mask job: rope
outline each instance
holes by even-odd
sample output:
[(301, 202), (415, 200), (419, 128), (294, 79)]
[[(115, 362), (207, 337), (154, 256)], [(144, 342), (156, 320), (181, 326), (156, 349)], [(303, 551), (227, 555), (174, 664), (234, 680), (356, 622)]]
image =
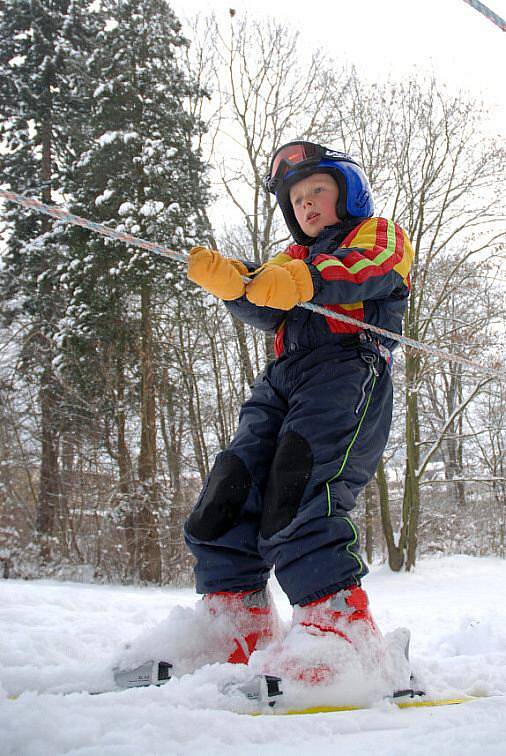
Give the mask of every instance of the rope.
[[(33, 198), (29, 198), (11, 191), (0, 189), (0, 196), (22, 206), (48, 215), (64, 222), (83, 227), (102, 235), (171, 259), (181, 262), (186, 262), (187, 256), (175, 252), (159, 244), (147, 241), (124, 232), (120, 232), (107, 226), (89, 220), (66, 211), (60, 207), (43, 203)], [(394, 332), (363, 322), (342, 314), (336, 313), (321, 306), (307, 302), (297, 305), (322, 315), (372, 332), (398, 342), (403, 345), (441, 358), (445, 361), (463, 365), (488, 376), (502, 381), (506, 379), (502, 372), (484, 366), (477, 362), (464, 357), (447, 352), (436, 347), (427, 345)], [(246, 282), (251, 280), (245, 277)]]
[(506, 380), (502, 372), (484, 366), (472, 360), (423, 343), (402, 335), (394, 333), (371, 324), (361, 322), (344, 315), (333, 313), (320, 306), (309, 303), (305, 303), (303, 306), (325, 316), (333, 316), (337, 319), (352, 325), (357, 325), (378, 334), (394, 340), (404, 345), (426, 353), (439, 356), (446, 361), (464, 365), (472, 368), (477, 371), (500, 380)]
[(478, 0), (464, 0), (466, 3), (481, 13), (500, 28), (502, 31), (506, 31), (506, 21)]
[(150, 242), (120, 231), (73, 214), (55, 205), (48, 205), (33, 198), (29, 198), (11, 191), (0, 189), (0, 196), (8, 200), (50, 216), (67, 223), (80, 226), (105, 236), (146, 250), (182, 262), (186, 262), (186, 257), (156, 243)]

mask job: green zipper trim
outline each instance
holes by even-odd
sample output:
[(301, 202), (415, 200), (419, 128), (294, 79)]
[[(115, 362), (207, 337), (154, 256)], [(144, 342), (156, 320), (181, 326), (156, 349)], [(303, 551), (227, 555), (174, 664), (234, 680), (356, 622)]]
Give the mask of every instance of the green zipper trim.
[[(331, 501), (329, 483), (335, 480), (341, 475), (349, 457), (352, 448), (357, 438), (369, 407), (372, 396), (376, 383), (376, 375), (374, 374), (373, 382), (361, 417), (350, 443), (347, 448), (341, 465), (337, 473), (326, 482), (328, 505), (328, 511), (327, 516), (331, 516)], [(350, 556), (354, 558), (358, 564), (361, 572), (365, 571), (363, 562), (358, 554), (350, 549), (358, 542), (358, 533), (354, 524), (350, 518), (346, 516), (340, 516), (339, 519), (342, 519), (348, 523), (353, 533), (353, 540), (346, 545), (346, 550)]]
[(341, 516), (337, 519), (342, 519), (348, 523), (352, 530), (353, 534), (353, 540), (346, 545), (346, 550), (350, 556), (352, 556), (357, 562), (359, 566), (360, 570), (363, 575), (364, 571), (364, 566), (363, 562), (360, 557), (356, 552), (351, 550), (354, 545), (358, 542), (358, 532), (354, 524), (350, 518), (346, 516)]
[(350, 443), (347, 448), (341, 465), (337, 473), (326, 481), (328, 505), (328, 511), (327, 516), (331, 516), (331, 504), (329, 483), (338, 478), (342, 473), (348, 460), (352, 448), (358, 436), (369, 407), (371, 399), (376, 383), (376, 375), (374, 375), (374, 379), (361, 417)]

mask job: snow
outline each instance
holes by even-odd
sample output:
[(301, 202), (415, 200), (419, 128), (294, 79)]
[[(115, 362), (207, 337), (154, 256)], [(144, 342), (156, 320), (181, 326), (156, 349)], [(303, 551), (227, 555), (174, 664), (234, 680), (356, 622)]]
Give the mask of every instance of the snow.
[[(109, 131), (101, 135), (97, 140), (100, 147), (102, 147), (112, 143), (117, 139), (121, 137), (120, 132), (114, 131)], [(95, 94), (96, 96), (96, 92), (99, 90), (96, 90)]]
[(115, 193), (115, 191), (111, 189), (107, 189), (95, 199), (95, 203), (96, 207), (100, 207), (102, 204), (107, 202)]
[[(149, 754), (273, 754), (369, 754), (395, 756), (441, 753), (445, 756), (478, 754), (505, 756), (506, 747), (506, 561), (497, 558), (454, 557), (421, 560), (413, 573), (392, 574), (386, 566), (374, 567), (365, 582), (375, 620), (386, 634), (403, 625), (411, 629), (411, 664), (419, 682), (439, 696), (466, 694), (486, 697), (458, 707), (400, 710), (387, 701), (378, 701), (366, 710), (305, 716), (253, 717), (219, 709), (230, 704), (219, 688), (233, 675), (242, 680), (248, 670), (236, 665), (212, 665), (162, 686), (95, 695), (82, 692), (63, 696), (57, 692), (96, 688), (110, 679), (112, 662), (125, 654), (124, 645), (153, 656), (171, 625), (164, 621), (172, 608), (178, 607), (172, 627), (192, 616), (192, 607), (202, 606), (193, 592), (187, 589), (108, 586), (50, 581), (3, 580), (0, 584), (0, 748), (1, 756), (63, 754), (86, 756)], [(282, 621), (288, 622), (292, 611), (274, 579), (272, 589)], [(197, 624), (187, 640), (198, 639)]]
[(146, 217), (153, 217), (157, 215), (162, 211), (164, 207), (164, 203), (160, 201), (148, 200), (143, 205), (140, 209), (140, 214)]
[(8, 65), (12, 68), (15, 68), (20, 67), (25, 63), (26, 57), (25, 55), (17, 55), (13, 57), (8, 61)]
[(122, 217), (124, 217), (135, 211), (135, 206), (130, 202), (123, 202), (120, 206), (118, 210), (118, 214)]

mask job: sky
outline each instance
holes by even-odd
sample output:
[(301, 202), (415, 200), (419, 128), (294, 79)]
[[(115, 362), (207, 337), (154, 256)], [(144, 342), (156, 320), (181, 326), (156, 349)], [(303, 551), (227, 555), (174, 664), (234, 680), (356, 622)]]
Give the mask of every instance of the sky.
[[(311, 50), (318, 47), (328, 50), (329, 56), (355, 64), (364, 77), (374, 80), (413, 72), (413, 68), (432, 72), (455, 89), (468, 90), (493, 110), (493, 131), (504, 133), (506, 122), (506, 88), (504, 84), (506, 68), (506, 33), (462, 0), (420, 0), (416, 2), (405, 0), (316, 0), (312, 2), (296, 0), (168, 0), (179, 18), (198, 12), (205, 14), (212, 12), (225, 21), (230, 21), (229, 8), (233, 7), (238, 13), (247, 11), (249, 16), (262, 17), (270, 16), (299, 30), (304, 44)], [(487, 0), (486, 4), (502, 18), (506, 18), (506, 0)]]

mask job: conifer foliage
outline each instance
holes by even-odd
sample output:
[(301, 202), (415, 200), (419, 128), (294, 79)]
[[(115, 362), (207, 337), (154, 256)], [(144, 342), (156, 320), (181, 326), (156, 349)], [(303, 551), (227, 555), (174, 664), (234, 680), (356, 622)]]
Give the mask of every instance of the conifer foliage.
[[(0, 134), (2, 141), (2, 181), (16, 190), (51, 202), (72, 148), (71, 122), (82, 115), (82, 104), (76, 100), (76, 59), (89, 48), (95, 19), (88, 26), (84, 17), (86, 6), (81, 0), (31, 1), (6, 0), (2, 5), (0, 20), (0, 92), (4, 114)], [(39, 398), (41, 459), (39, 480), (37, 524), (42, 559), (49, 562), (60, 493), (58, 467), (59, 439), (68, 419), (65, 415), (66, 392), (56, 373), (57, 355), (55, 340), (64, 305), (57, 278), (58, 264), (67, 254), (59, 232), (54, 230), (49, 219), (11, 207), (7, 212), (8, 239), (2, 278), (3, 313), (8, 321), (17, 320), (26, 328), (21, 350), (21, 363), (28, 379), (36, 386)]]
[[(0, 10), (0, 93), (7, 114), (0, 131), (4, 149), (1, 183), (49, 202), (65, 200), (71, 209), (149, 239), (158, 239), (178, 250), (188, 249), (201, 234), (207, 192), (202, 162), (192, 143), (200, 126), (184, 107), (188, 97), (201, 95), (177, 62), (188, 41), (180, 34), (180, 24), (166, 3), (156, 0), (107, 0), (99, 5), (75, 0), (22, 2), (7, 0)], [(181, 272), (175, 265), (77, 229), (63, 228), (50, 220), (10, 205), (6, 213), (8, 236), (2, 278), (3, 320), (25, 326), (22, 352), (26, 378), (37, 387), (40, 421), (41, 460), (37, 506), (39, 546), (43, 561), (50, 562), (66, 537), (66, 502), (62, 466), (65, 449), (96, 435), (119, 468), (119, 517), (129, 534), (130, 575), (153, 582), (161, 579), (161, 557), (156, 520), (161, 498), (157, 478), (155, 385), (159, 347), (153, 339), (153, 319), (168, 297), (175, 295), (183, 300)], [(132, 461), (127, 439), (129, 417), (141, 436), (133, 441), (138, 460)]]
[[(185, 100), (196, 93), (178, 65), (178, 50), (189, 43), (180, 35), (180, 26), (168, 5), (157, 0), (106, 2), (102, 8), (106, 24), (97, 39), (97, 47), (88, 64), (90, 79), (91, 125), (82, 125), (89, 144), (73, 165), (68, 181), (77, 210), (144, 238), (159, 239), (177, 251), (192, 246), (204, 230), (199, 219), (206, 197), (203, 166), (191, 144), (198, 125), (185, 109)], [(157, 532), (157, 516), (162, 502), (157, 480), (156, 353), (161, 353), (153, 333), (153, 320), (163, 301), (183, 291), (182, 271), (154, 256), (92, 237), (79, 247), (80, 257), (72, 262), (68, 283), (72, 292), (67, 325), (70, 339), (78, 336), (80, 348), (103, 366), (105, 354), (110, 365), (108, 374), (113, 376), (108, 401), (109, 419), (116, 432), (117, 447), (114, 451), (121, 471), (121, 505), (128, 533), (132, 568), (145, 581), (160, 581), (161, 558)], [(138, 371), (140, 434), (137, 468), (134, 473), (123, 440), (126, 422), (123, 397), (126, 374)], [(95, 387), (99, 396), (104, 396), (102, 379)], [(132, 333), (138, 339), (131, 349)], [(90, 362), (86, 360), (88, 376)]]

